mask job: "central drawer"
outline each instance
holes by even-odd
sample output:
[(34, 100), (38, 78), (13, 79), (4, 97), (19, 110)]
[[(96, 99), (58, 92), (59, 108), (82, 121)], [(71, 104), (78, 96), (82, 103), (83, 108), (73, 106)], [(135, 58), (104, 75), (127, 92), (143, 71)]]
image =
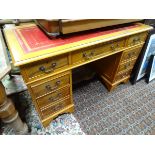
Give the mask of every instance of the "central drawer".
[(42, 108), (54, 103), (55, 102), (69, 95), (70, 95), (70, 85), (67, 86), (63, 88), (53, 92), (47, 95), (40, 98), (36, 99), (37, 105), (40, 107), (38, 108)]
[(43, 109), (41, 109), (41, 114), (43, 118), (45, 118), (57, 112), (58, 112), (63, 109), (70, 105), (71, 105), (71, 101), (70, 97), (68, 97), (50, 106)]
[(123, 39), (125, 38), (121, 39), (111, 42), (106, 43), (102, 43), (98, 45), (95, 45), (95, 46), (82, 49), (75, 51), (71, 53), (71, 62), (73, 65), (78, 63), (87, 61), (92, 60), (95, 58), (97, 58), (99, 56), (103, 56), (108, 54), (113, 53), (121, 49), (125, 46), (125, 39)]
[(68, 54), (62, 54), (64, 55), (57, 56), (47, 59), (32, 63), (29, 65), (24, 66), (23, 71), (24, 80), (25, 78), (27, 82), (28, 81), (32, 79), (37, 79), (37, 77), (44, 76), (49, 74), (52, 75), (52, 73), (57, 72), (59, 70), (63, 69), (63, 68), (68, 66), (69, 65), (69, 61)]

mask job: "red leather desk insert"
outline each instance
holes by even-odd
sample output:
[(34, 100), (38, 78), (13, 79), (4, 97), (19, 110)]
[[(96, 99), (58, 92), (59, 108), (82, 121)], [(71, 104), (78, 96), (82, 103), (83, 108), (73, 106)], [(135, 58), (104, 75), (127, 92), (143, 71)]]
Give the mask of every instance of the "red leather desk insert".
[(63, 45), (67, 44), (84, 40), (92, 38), (101, 36), (115, 32), (121, 31), (124, 30), (131, 29), (139, 26), (137, 25), (133, 25), (131, 26), (126, 27), (122, 28), (119, 28), (112, 30), (103, 31), (99, 30), (92, 32), (86, 32), (82, 34), (75, 34), (68, 36), (60, 38), (54, 39), (50, 39), (36, 26), (27, 27), (15, 29), (14, 32), (16, 35), (21, 47), (22, 47), (25, 53), (26, 54), (40, 50), (42, 50), (46, 49)]

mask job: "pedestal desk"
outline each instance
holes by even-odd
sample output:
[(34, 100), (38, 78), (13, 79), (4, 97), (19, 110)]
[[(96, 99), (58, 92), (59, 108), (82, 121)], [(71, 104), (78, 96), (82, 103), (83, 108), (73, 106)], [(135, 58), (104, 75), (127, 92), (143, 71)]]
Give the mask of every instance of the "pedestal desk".
[(72, 95), (72, 69), (86, 64), (90, 63), (95, 70), (101, 77), (107, 88), (110, 91), (122, 82), (126, 82), (130, 79), (130, 74), (147, 37), (147, 32), (153, 27), (139, 23), (130, 24), (130, 25), (108, 30), (102, 29), (64, 36), (63, 37), (51, 40), (34, 24), (26, 24), (12, 28), (5, 29), (4, 31), (6, 40), (11, 53), (14, 65), (20, 67), (23, 78), (28, 87), (28, 89), (32, 97), (33, 102), (43, 125), (45, 127), (56, 117), (62, 113), (73, 112), (74, 106)]

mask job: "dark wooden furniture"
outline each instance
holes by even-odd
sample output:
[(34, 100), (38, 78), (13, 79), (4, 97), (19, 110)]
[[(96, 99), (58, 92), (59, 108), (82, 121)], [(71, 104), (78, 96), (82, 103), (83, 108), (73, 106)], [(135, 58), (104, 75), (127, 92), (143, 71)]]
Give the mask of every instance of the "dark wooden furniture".
[(6, 52), (5, 45), (4, 47), (4, 42), (0, 29), (0, 119), (5, 123), (9, 124), (10, 127), (13, 128), (16, 134), (24, 134), (28, 133), (28, 128), (25, 122), (24, 124), (18, 114), (17, 110), (15, 108), (13, 101), (9, 98), (8, 98), (6, 94), (5, 89), (1, 81), (4, 76), (8, 73), (10, 72), (11, 68)]
[(117, 25), (122, 24), (135, 22), (140, 21), (142, 21), (142, 19), (61, 19), (55, 20), (51, 19), (36, 19), (35, 21), (36, 23), (48, 36), (53, 37), (60, 36), (58, 35), (64, 34), (68, 34), (78, 32), (100, 28), (104, 27)]

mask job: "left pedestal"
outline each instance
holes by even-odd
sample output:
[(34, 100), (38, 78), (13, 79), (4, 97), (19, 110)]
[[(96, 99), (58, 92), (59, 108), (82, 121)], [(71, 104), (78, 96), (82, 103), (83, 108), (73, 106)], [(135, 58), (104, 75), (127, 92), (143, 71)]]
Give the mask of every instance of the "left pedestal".
[(16, 134), (27, 134), (28, 132), (28, 128), (25, 122), (24, 124), (18, 114), (17, 110), (16, 110), (12, 100), (8, 98), (7, 98), (6, 94), (5, 89), (1, 81), (0, 82), (0, 118), (3, 122), (8, 124), (11, 128), (13, 128)]

